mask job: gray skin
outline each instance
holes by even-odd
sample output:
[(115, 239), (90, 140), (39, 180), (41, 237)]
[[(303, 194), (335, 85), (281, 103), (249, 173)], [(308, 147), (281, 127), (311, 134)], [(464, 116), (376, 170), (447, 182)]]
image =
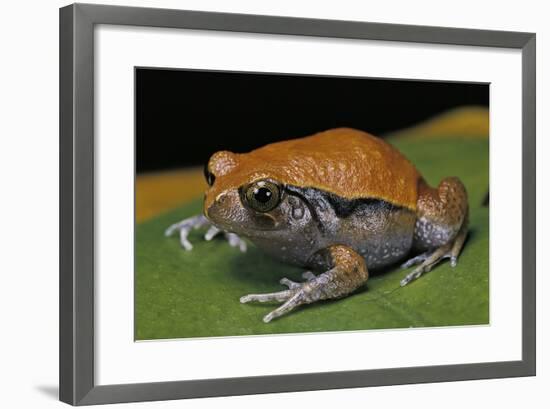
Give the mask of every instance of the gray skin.
[[(376, 198), (347, 199), (315, 188), (284, 185), (273, 179), (260, 179), (244, 186), (228, 188), (215, 196), (208, 189), (205, 199), (204, 214), (187, 219), (168, 228), (166, 235), (179, 231), (182, 246), (189, 251), (192, 247), (187, 238), (190, 229), (211, 225), (204, 238), (208, 240), (223, 231), (231, 245), (246, 249), (245, 242), (238, 236), (244, 236), (273, 256), (285, 262), (314, 269), (319, 275), (306, 271), (303, 275), (306, 281), (300, 284), (283, 277), (280, 282), (289, 289), (267, 294), (251, 294), (241, 297), (241, 303), (278, 301), (283, 304), (264, 317), (264, 323), (291, 311), (301, 305), (323, 300), (344, 297), (364, 285), (368, 278), (368, 270), (391, 265), (403, 258), (412, 250), (423, 252), (404, 263), (404, 268), (420, 264), (400, 282), (402, 286), (421, 276), (444, 258), (450, 258), (453, 268), (467, 236), (468, 216), (467, 192), (459, 179), (451, 177), (442, 180), (437, 189), (430, 188), (423, 180), (419, 181), (416, 211)], [(271, 194), (265, 193), (267, 187)]]
[[(189, 250), (192, 246), (187, 239), (188, 232), (193, 228), (211, 225), (205, 237), (207, 241), (220, 232), (230, 233), (229, 240), (231, 245), (243, 248), (244, 243), (238, 236), (245, 237), (269, 254), (282, 261), (314, 270), (322, 274), (316, 275), (307, 270), (303, 275), (305, 283), (296, 283), (284, 277), (281, 281), (289, 290), (266, 294), (251, 294), (240, 298), (242, 303), (253, 301), (263, 302), (274, 301), (283, 302), (281, 306), (264, 317), (264, 323), (284, 314), (300, 305), (331, 298), (339, 298), (347, 295), (365, 283), (368, 277), (367, 267), (375, 269), (391, 265), (402, 259), (414, 248), (415, 226), (417, 222), (416, 214), (409, 209), (395, 205), (382, 200), (371, 198), (348, 200), (317, 189), (292, 186), (282, 186), (275, 181), (268, 180), (280, 187), (281, 196), (278, 205), (268, 212), (259, 212), (248, 206), (241, 188), (231, 189), (220, 194), (209, 208), (204, 210), (204, 216), (196, 216), (171, 226), (167, 231), (167, 236), (179, 229), (182, 246)], [(420, 263), (426, 260), (430, 253), (426, 253), (410, 260), (408, 266)], [(406, 283), (417, 277), (410, 277)]]
[[(317, 189), (287, 186), (282, 189), (282, 196), (279, 205), (268, 213), (258, 213), (244, 204), (238, 191), (228, 192), (225, 198), (218, 199), (211, 208), (205, 211), (208, 218), (214, 225), (224, 231), (230, 231), (242, 237), (246, 237), (265, 252), (284, 262), (304, 267), (314, 267), (312, 259), (316, 253), (333, 245), (345, 245), (362, 255), (371, 270), (394, 264), (405, 256), (412, 249), (416, 217), (412, 211), (378, 199), (357, 199), (353, 201), (342, 199)], [(325, 269), (330, 266), (318, 266)]]

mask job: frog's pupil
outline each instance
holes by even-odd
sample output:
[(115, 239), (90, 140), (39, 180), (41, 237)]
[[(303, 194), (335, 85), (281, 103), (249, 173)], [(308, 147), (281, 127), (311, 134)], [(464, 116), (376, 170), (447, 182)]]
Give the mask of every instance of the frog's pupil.
[(271, 199), (272, 193), (270, 190), (264, 187), (261, 187), (254, 192), (254, 196), (257, 201), (261, 203), (266, 203)]

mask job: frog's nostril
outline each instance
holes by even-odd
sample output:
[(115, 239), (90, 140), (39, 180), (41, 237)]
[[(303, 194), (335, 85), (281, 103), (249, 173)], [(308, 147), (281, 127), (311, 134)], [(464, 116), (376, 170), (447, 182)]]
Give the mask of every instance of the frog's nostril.
[(225, 192), (221, 192), (216, 198), (216, 203), (222, 204), (225, 200), (227, 196)]

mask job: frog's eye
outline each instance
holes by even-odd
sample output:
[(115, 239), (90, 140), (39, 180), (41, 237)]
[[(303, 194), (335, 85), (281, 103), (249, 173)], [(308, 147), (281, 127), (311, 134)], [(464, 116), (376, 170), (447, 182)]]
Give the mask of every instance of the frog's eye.
[(204, 175), (208, 185), (211, 186), (212, 186), (215, 180), (215, 175), (211, 172), (209, 171), (208, 167), (208, 163), (206, 163), (203, 170), (204, 171)]
[(251, 208), (259, 212), (267, 212), (275, 208), (280, 203), (280, 188), (275, 184), (268, 181), (260, 181), (253, 184), (246, 189), (245, 195), (247, 203)]

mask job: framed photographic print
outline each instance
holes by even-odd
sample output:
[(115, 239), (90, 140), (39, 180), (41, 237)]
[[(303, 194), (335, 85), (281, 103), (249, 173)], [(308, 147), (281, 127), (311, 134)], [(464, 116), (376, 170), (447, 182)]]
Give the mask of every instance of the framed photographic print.
[(60, 400), (77, 405), (535, 375), (535, 34), (524, 33), (77, 4), (60, 9)]

